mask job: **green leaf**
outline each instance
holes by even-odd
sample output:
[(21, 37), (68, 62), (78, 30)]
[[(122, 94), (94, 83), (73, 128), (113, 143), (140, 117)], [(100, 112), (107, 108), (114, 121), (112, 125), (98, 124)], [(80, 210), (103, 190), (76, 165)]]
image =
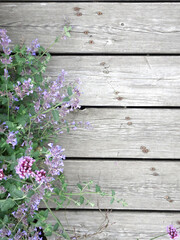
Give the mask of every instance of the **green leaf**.
[(9, 191), (11, 195), (12, 198), (22, 198), (24, 195), (24, 193), (20, 190), (17, 189), (15, 185), (11, 185), (9, 189)]
[(1, 211), (6, 211), (14, 207), (15, 203), (11, 198), (4, 200), (0, 200), (0, 205)]
[(72, 96), (73, 92), (72, 91), (72, 87), (68, 87), (67, 90), (69, 96)]
[(114, 197), (113, 197), (110, 202), (111, 205), (114, 201)]
[(83, 204), (84, 202), (84, 197), (82, 196), (80, 196), (80, 204)]
[(92, 206), (90, 207), (94, 207), (95, 204), (90, 202), (88, 203)]
[(52, 231), (47, 231), (46, 233), (45, 231), (45, 236), (52, 236)]
[(53, 231), (57, 231), (59, 226), (59, 223), (56, 223), (53, 227)]
[(33, 190), (29, 190), (27, 196), (29, 199), (35, 192)]
[(68, 30), (66, 26), (64, 26), (64, 31), (67, 32)]
[(68, 37), (72, 37), (71, 36), (69, 32), (67, 32), (64, 34)]
[(82, 191), (83, 188), (81, 184), (80, 185), (78, 182), (77, 187)]
[(100, 185), (99, 187), (96, 183), (96, 192), (98, 193), (99, 192), (100, 193), (101, 192)]
[(70, 99), (69, 97), (65, 97), (63, 100), (63, 102), (67, 102), (71, 100)]
[(58, 196), (60, 192), (60, 189), (58, 188), (54, 188), (54, 191)]
[(113, 189), (112, 191), (112, 196), (114, 196), (115, 195), (115, 191)]
[(59, 114), (58, 110), (52, 110), (52, 114), (55, 121), (59, 121)]
[(49, 210), (47, 209), (45, 210), (41, 210), (39, 214), (44, 217), (47, 218), (49, 213)]
[(59, 37), (56, 37), (55, 42), (56, 44), (59, 40)]
[(5, 215), (3, 221), (5, 225), (8, 221), (8, 217), (9, 216)]

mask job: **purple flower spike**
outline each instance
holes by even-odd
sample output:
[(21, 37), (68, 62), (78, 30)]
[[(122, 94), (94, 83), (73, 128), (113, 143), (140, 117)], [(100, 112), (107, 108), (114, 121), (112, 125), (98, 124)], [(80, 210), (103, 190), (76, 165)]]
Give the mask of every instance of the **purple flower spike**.
[(169, 235), (171, 239), (176, 239), (179, 235), (176, 229), (176, 228), (173, 227), (173, 225), (171, 225), (167, 227), (167, 232)]
[(54, 146), (53, 145), (52, 143), (48, 144), (49, 148), (50, 146), (49, 152), (46, 156), (45, 164), (47, 165), (49, 169), (49, 173), (53, 176), (54, 175), (61, 175), (59, 174), (63, 173), (63, 168), (64, 164), (63, 161), (65, 158), (65, 156), (61, 153), (65, 150), (63, 149), (59, 146), (58, 145)]
[(15, 133), (13, 132), (9, 132), (6, 142), (9, 144), (10, 144), (14, 147), (13, 148), (17, 145), (16, 132)]
[(36, 52), (40, 46), (39, 42), (38, 44), (38, 39), (36, 39), (32, 41), (31, 46), (27, 48), (27, 53), (31, 53), (34, 57), (36, 54)]
[(6, 80), (11, 76), (8, 74), (8, 70), (6, 69), (4, 69), (4, 76)]
[(4, 53), (7, 55), (10, 55), (11, 53), (11, 51), (9, 47), (9, 44), (11, 41), (7, 35), (6, 34), (7, 31), (4, 29), (0, 29), (0, 37), (1, 39), (0, 44), (2, 45)]

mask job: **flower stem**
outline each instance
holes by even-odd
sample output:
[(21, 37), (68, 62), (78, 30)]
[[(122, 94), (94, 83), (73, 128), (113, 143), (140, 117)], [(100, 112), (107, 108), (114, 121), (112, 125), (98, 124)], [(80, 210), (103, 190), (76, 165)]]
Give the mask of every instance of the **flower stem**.
[(61, 227), (63, 231), (66, 235), (68, 240), (70, 240), (70, 238), (68, 234), (66, 232), (63, 226), (60, 221), (55, 215), (51, 209), (49, 207), (45, 200), (43, 200), (44, 203), (47, 208), (51, 214), (58, 223), (60, 227)]

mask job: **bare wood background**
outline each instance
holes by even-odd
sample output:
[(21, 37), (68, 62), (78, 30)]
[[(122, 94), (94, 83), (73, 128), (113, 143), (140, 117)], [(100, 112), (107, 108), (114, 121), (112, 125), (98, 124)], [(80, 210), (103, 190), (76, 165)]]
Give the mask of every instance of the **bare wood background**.
[[(173, 220), (176, 225), (179, 221), (180, 215), (179, 213), (162, 213), (152, 212), (154, 213), (146, 212), (118, 212), (116, 211), (108, 214), (111, 224), (109, 228), (105, 231), (100, 234), (90, 237), (84, 239), (91, 240), (97, 239), (106, 240), (117, 240), (121, 239), (125, 240), (134, 239), (139, 239), (148, 240), (154, 237), (157, 232), (164, 232), (164, 225), (167, 225)], [(71, 232), (75, 229), (79, 235), (87, 234), (91, 234), (97, 231), (99, 225), (103, 224), (105, 213), (98, 213), (94, 211), (69, 211), (64, 212), (60, 211), (63, 219), (63, 223), (67, 225), (67, 229)], [(169, 238), (167, 235), (159, 238), (161, 240), (168, 240)], [(58, 216), (60, 212), (55, 212), (56, 216)], [(51, 217), (50, 221), (53, 223), (54, 221)], [(56, 239), (53, 236), (51, 239), (52, 240)]]
[(72, 81), (76, 78), (80, 79), (82, 83), (80, 87), (83, 93), (81, 96), (80, 100), (81, 105), (90, 106), (160, 106), (180, 106), (180, 98), (179, 100), (180, 92), (180, 56), (62, 56), (54, 56), (50, 62), (47, 71), (47, 76), (51, 76), (53, 78), (57, 77), (60, 71), (60, 66), (68, 72), (67, 79), (68, 81)]
[(64, 17), (68, 17), (73, 25), (72, 38), (65, 41), (60, 42), (53, 47), (52, 51), (58, 53), (118, 53), (178, 53), (180, 48), (180, 30), (179, 19), (180, 3), (145, 3), (141, 4), (137, 3), (61, 3), (18, 3), (5, 3), (1, 4), (1, 26), (6, 27), (14, 43), (24, 38), (28, 44), (36, 36), (44, 47), (49, 46), (49, 43), (53, 42), (60, 33), (64, 24)]
[[(114, 189), (117, 193), (117, 197), (125, 199), (129, 206), (124, 207), (120, 204), (109, 205), (109, 199), (92, 197), (91, 200), (98, 204), (103, 210), (113, 208), (112, 214), (108, 214), (110, 226), (102, 233), (87, 239), (127, 240), (132, 239), (147, 240), (165, 231), (168, 224), (180, 225), (179, 206), (179, 184), (180, 134), (179, 130), (180, 108), (180, 19), (179, 15), (180, 5), (179, 1), (149, 2), (139, 2), (128, 0), (124, 3), (116, 1), (107, 2), (103, 0), (98, 2), (81, 0), (74, 2), (57, 1), (53, 2), (45, 0), (41, 2), (16, 0), (18, 1), (0, 1), (0, 28), (6, 28), (13, 44), (23, 39), (28, 45), (33, 39), (38, 38), (41, 44), (47, 47), (62, 30), (64, 23), (64, 17), (69, 17), (73, 26), (72, 37), (55, 45), (52, 50), (54, 55), (48, 67), (47, 75), (55, 78), (62, 69), (68, 71), (67, 82), (79, 77), (82, 82), (81, 88), (82, 92), (81, 103), (84, 108), (70, 116), (70, 120), (81, 120), (91, 122), (92, 129), (81, 129), (69, 134), (63, 133), (59, 139), (59, 144), (66, 148), (66, 154), (68, 158), (65, 162), (65, 172), (70, 189), (74, 189), (76, 182), (92, 180), (100, 185), (105, 192)], [(70, 204), (69, 209), (54, 212), (63, 221), (68, 231), (73, 232), (75, 227), (76, 233), (80, 234), (94, 233), (104, 219), (96, 204), (93, 209), (83, 205), (80, 209)], [(169, 238), (162, 236), (163, 240)], [(54, 222), (50, 217), (49, 221)]]

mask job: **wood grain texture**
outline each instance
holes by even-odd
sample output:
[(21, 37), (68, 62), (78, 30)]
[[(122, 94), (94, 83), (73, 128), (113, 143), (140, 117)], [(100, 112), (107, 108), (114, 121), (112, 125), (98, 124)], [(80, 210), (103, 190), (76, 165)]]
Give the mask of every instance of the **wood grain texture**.
[(97, 108), (90, 108), (74, 113), (69, 121), (89, 121), (91, 124), (91, 129), (80, 129), (77, 131), (73, 131), (69, 134), (65, 133), (59, 136), (59, 144), (65, 147), (67, 157), (89, 157), (126, 158), (157, 158), (161, 159), (166, 158), (180, 159), (180, 135), (179, 131), (180, 125), (180, 109), (129, 109)]
[[(149, 240), (154, 237), (161, 234), (166, 233), (166, 226), (172, 223), (174, 226), (178, 226), (177, 223), (180, 219), (180, 213), (160, 213), (152, 212), (154, 213), (146, 212), (142, 213), (138, 212), (120, 212), (113, 212), (108, 214), (108, 216), (110, 223), (108, 228), (104, 230), (101, 234), (96, 235), (92, 237), (84, 238), (79, 238), (77, 239), (100, 240), (134, 240), (138, 239), (141, 240)], [(104, 220), (104, 216), (100, 212), (86, 211), (81, 212), (75, 211), (60, 211), (54, 213), (61, 219), (65, 226), (65, 229), (69, 232), (74, 233), (74, 229), (77, 234), (81, 235), (89, 233), (93, 234), (98, 228)], [(170, 238), (166, 235), (157, 239), (161, 240), (167, 240)], [(50, 217), (49, 221), (54, 224), (56, 222)], [(54, 240), (58, 238), (53, 237), (49, 237), (49, 240)]]
[[(67, 180), (70, 192), (79, 192), (76, 185), (78, 183), (83, 184), (83, 182), (88, 182), (93, 180), (92, 191), (95, 191), (95, 185), (98, 184), (104, 192), (111, 194), (111, 190), (115, 190), (117, 199), (124, 199), (129, 206), (123, 207), (121, 203), (114, 202), (113, 204), (110, 204), (111, 197), (99, 197), (96, 195), (87, 195), (85, 196), (95, 204), (94, 209), (102, 208), (103, 209), (144, 210), (179, 210), (180, 200), (180, 194), (179, 189), (180, 185), (180, 177), (178, 173), (180, 170), (180, 162), (163, 162), (147, 161), (149, 162), (141, 161), (106, 161), (100, 160), (96, 161), (90, 160), (65, 160), (65, 168), (64, 172)], [(86, 206), (85, 204), (80, 207), (86, 209), (93, 209), (90, 205)], [(66, 208), (80, 208), (72, 203)], [(51, 208), (55, 208), (57, 207), (53, 202), (49, 202)], [(41, 207), (45, 207), (42, 204)]]
[[(143, 2), (141, 3), (146, 2), (159, 2), (158, 0), (78, 0), (77, 2), (90, 2), (94, 3), (95, 1), (95, 3), (100, 2), (113, 2), (111, 3), (118, 2)], [(0, 2), (43, 2), (41, 3), (46, 2), (75, 2), (77, 1), (75, 0), (0, 0)], [(160, 2), (173, 2), (169, 0), (168, 0), (163, 0)], [(179, 2), (179, 0), (173, 0), (174, 3), (175, 2)]]
[(47, 70), (47, 76), (51, 76), (53, 78), (57, 77), (61, 70), (64, 69), (68, 72), (67, 81), (72, 81), (76, 78), (80, 78), (81, 82), (80, 88), (82, 93), (81, 98), (81, 105), (92, 106), (180, 106), (180, 56), (149, 56), (151, 57), (143, 56), (54, 56), (49, 63), (49, 66)]
[(59, 35), (64, 24), (64, 17), (69, 17), (73, 26), (72, 37), (65, 41), (61, 41), (52, 47), (52, 52), (61, 53), (150, 53), (180, 53), (180, 20), (179, 15), (180, 7), (180, 3), (78, 3), (16, 3), (0, 3), (0, 19), (1, 27), (6, 28), (10, 37), (16, 44), (20, 39), (24, 39), (29, 44), (33, 39), (38, 38), (41, 44), (46, 47)]

